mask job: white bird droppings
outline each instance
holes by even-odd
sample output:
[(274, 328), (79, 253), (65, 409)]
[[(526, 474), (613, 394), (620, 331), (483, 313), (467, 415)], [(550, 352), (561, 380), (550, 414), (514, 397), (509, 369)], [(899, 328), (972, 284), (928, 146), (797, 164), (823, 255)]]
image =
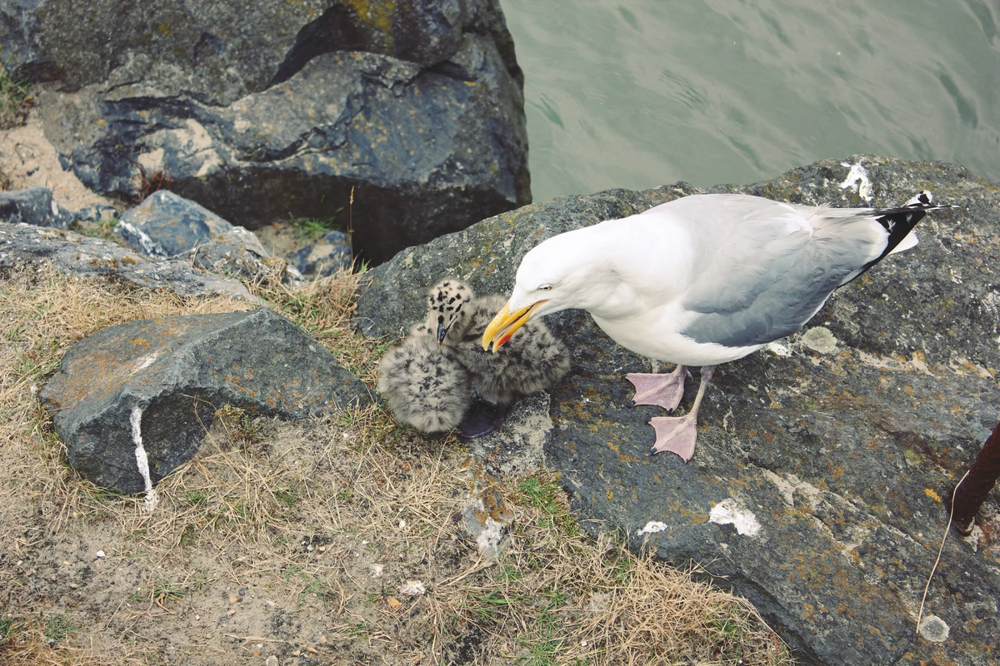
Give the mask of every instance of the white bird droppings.
[(940, 617), (933, 615), (926, 615), (920, 623), (919, 631), (920, 635), (927, 640), (938, 643), (946, 641), (950, 632), (950, 628)]
[(133, 440), (136, 445), (135, 453), (138, 469), (140, 474), (144, 480), (146, 495), (144, 508), (147, 513), (151, 513), (157, 505), (159, 500), (156, 492), (153, 488), (149, 469), (148, 458), (142, 443), (141, 430), (141, 425), (142, 409), (138, 404), (133, 407), (130, 419), (132, 428)]
[(860, 163), (852, 165), (846, 163), (842, 163), (843, 166), (851, 166), (850, 170), (846, 178), (839, 186), (843, 189), (847, 189), (853, 187), (857, 182), (857, 191), (859, 196), (866, 201), (870, 201), (872, 197), (872, 186), (865, 169)]
[(399, 593), (403, 595), (412, 596), (419, 596), (426, 593), (426, 589), (423, 583), (419, 581), (408, 581), (399, 588)]
[(642, 536), (646, 534), (650, 534), (660, 532), (666, 530), (667, 526), (665, 523), (657, 521), (649, 521), (642, 529), (637, 531), (637, 536)]
[(837, 351), (837, 346), (838, 340), (829, 329), (823, 326), (816, 326), (806, 331), (799, 340), (801, 345), (821, 354), (831, 354)]
[(713, 507), (710, 512), (709, 521), (720, 525), (731, 524), (737, 529), (738, 534), (743, 535), (755, 536), (759, 533), (761, 526), (753, 513), (743, 508), (733, 498), (727, 498)]
[(504, 535), (504, 524), (495, 520), (488, 516), (483, 524), (483, 528), (476, 538), (477, 544), (480, 554), (487, 555), (495, 557)]

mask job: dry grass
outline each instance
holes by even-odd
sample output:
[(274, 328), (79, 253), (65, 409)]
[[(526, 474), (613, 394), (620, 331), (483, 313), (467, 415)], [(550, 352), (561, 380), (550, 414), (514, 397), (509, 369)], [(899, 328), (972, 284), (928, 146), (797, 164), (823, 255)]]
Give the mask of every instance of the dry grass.
[(267, 282), (251, 286), (252, 292), (298, 325), (328, 348), (342, 364), (368, 385), (375, 386), (378, 360), (389, 346), (387, 341), (367, 338), (354, 334), (348, 326), (354, 311), (354, 296), (362, 275), (344, 271), (327, 278), (315, 279), (294, 290), (279, 282)]
[[(790, 664), (785, 650), (748, 604), (642, 555), (636, 557), (610, 536), (594, 540), (581, 533), (554, 476), (543, 474), (492, 482), (495, 510), (511, 520), (508, 547), (499, 562), (480, 559), (475, 543), (464, 533), (459, 512), (471, 498), (465, 451), (452, 438), (426, 439), (400, 427), (379, 407), (350, 411), (322, 421), (286, 424), (256, 418), (230, 407), (220, 409), (198, 454), (159, 484), (160, 504), (152, 514), (143, 512), (141, 499), (111, 494), (77, 478), (32, 391), (55, 366), (70, 343), (102, 327), (132, 319), (174, 314), (245, 309), (245, 304), (224, 299), (187, 302), (167, 294), (123, 290), (107, 281), (74, 279), (32, 269), (0, 277), (0, 442), (0, 508), (0, 664), (262, 664), (272, 654), (282, 663), (357, 664)], [(330, 347), (342, 361), (370, 383), (383, 344), (357, 338), (347, 330), (355, 277), (341, 276), (292, 292), (278, 286), (256, 287), (258, 293)], [(402, 594), (408, 581), (421, 581), (425, 594)]]

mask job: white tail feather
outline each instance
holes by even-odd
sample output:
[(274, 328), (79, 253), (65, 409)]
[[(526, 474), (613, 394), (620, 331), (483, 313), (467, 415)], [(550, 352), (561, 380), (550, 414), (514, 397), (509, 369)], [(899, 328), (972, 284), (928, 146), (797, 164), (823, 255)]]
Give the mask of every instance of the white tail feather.
[(895, 248), (888, 253), (893, 254), (908, 250), (916, 246), (920, 242), (915, 231), (911, 231)]

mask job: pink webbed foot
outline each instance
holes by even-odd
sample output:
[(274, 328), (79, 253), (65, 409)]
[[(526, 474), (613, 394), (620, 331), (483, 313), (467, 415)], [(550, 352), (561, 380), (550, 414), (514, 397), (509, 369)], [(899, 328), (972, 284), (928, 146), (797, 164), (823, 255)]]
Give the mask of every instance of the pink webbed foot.
[(682, 417), (654, 417), (648, 422), (654, 428), (656, 435), (656, 440), (651, 451), (652, 454), (668, 451), (675, 453), (687, 463), (693, 457), (697, 436), (697, 417), (698, 411), (708, 385), (714, 373), (715, 366), (703, 366), (701, 373), (702, 377), (696, 397), (689, 413)]
[(678, 455), (687, 463), (693, 456), (695, 448), (697, 433), (697, 423), (695, 414), (689, 414), (682, 417), (654, 417), (648, 422), (654, 428), (656, 435), (656, 440), (651, 450), (651, 454), (669, 451)]
[(669, 411), (673, 411), (679, 404), (682, 398), (686, 379), (691, 376), (685, 366), (679, 364), (674, 371), (668, 374), (631, 373), (627, 375), (627, 379), (633, 384), (636, 390), (633, 400), (636, 405), (653, 405), (662, 407)]

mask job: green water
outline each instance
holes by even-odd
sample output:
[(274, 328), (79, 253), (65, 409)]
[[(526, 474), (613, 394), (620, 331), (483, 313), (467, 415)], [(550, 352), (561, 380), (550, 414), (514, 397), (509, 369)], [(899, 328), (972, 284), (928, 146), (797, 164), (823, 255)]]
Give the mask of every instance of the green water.
[(684, 180), (700, 185), (754, 182), (819, 159), (867, 152), (910, 159), (955, 161), (993, 182), (1000, 181), (1000, 7), (998, 0), (880, 0), (876, 2), (751, 0), (501, 0), (525, 76), (532, 188), (536, 202), (562, 194), (587, 193), (614, 187), (640, 188)]

